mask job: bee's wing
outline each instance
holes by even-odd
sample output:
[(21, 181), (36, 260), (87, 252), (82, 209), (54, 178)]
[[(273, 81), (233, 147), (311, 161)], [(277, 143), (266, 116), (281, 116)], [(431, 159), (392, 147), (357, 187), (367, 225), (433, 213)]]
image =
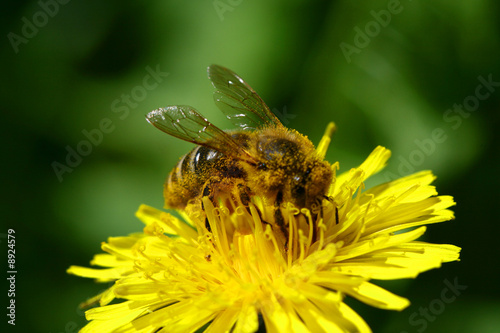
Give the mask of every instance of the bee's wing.
[(208, 76), (216, 90), (214, 93), (214, 99), (216, 104), (232, 123), (244, 129), (255, 129), (267, 125), (283, 127), (278, 118), (271, 112), (269, 108), (255, 91), (240, 77), (235, 73), (224, 67), (216, 65), (212, 65), (208, 67)]
[(189, 106), (168, 106), (150, 112), (146, 116), (146, 120), (155, 127), (168, 134), (183, 140), (211, 148), (221, 152), (227, 156), (230, 156), (253, 163), (256, 161), (227, 133), (213, 125), (193, 108)]

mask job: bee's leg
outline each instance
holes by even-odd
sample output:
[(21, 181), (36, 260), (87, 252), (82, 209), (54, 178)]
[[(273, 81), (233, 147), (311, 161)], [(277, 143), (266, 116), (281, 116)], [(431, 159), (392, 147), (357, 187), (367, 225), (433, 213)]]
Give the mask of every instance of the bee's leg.
[(215, 207), (219, 206), (218, 205), (217, 201), (215, 198), (215, 191), (211, 190), (214, 189), (216, 189), (216, 187), (219, 183), (218, 181), (214, 180), (210, 180), (206, 182), (202, 192), (202, 197), (208, 197), (214, 206)]
[(317, 238), (318, 231), (317, 228), (317, 223), (315, 223), (319, 218), (323, 218), (324, 214), (323, 210), (322, 199), (317, 199), (316, 202), (319, 207), (319, 212), (317, 209), (313, 211), (312, 208), (310, 212), (313, 224), (314, 224), (312, 228), (312, 243), (316, 242)]
[[(243, 184), (238, 184), (239, 198), (242, 204), (250, 215), (252, 214), (249, 205), (251, 202), (251, 193), (252, 195), (251, 189), (247, 186)], [(258, 215), (261, 222), (272, 227), (272, 224), (264, 220), (262, 216), (262, 212), (257, 208), (259, 207), (254, 206), (255, 209)]]
[[(243, 184), (238, 184), (239, 196), (241, 202), (245, 207), (247, 211), (250, 215), (252, 214), (249, 205), (251, 201), (250, 197), (251, 191), (249, 187)], [(272, 229), (273, 225), (272, 224), (264, 220), (262, 216), (262, 212), (256, 207), (254, 206), (261, 222), (266, 225), (270, 225)]]
[(282, 204), (283, 199), (283, 195), (281, 191), (279, 191), (276, 197), (276, 200), (274, 204), (274, 212), (275, 222), (283, 231), (284, 225), (284, 219), (280, 209), (280, 205)]
[[(214, 207), (218, 207), (220, 203), (218, 202), (218, 198), (221, 194), (221, 189), (229, 190), (225, 187), (230, 183), (230, 188), (234, 188), (235, 179), (226, 179), (228, 183), (223, 183), (223, 180), (213, 178), (206, 182), (203, 188), (202, 194), (202, 198), (206, 197), (210, 200)], [(248, 205), (250, 202), (250, 189), (243, 184), (237, 184), (236, 189), (240, 192), (235, 194), (236, 190), (230, 192), (231, 197), (231, 201), (240, 201), (247, 209), (250, 213)], [(207, 230), (211, 233), (211, 229), (207, 218), (205, 218), (205, 225)], [(235, 207), (228, 201), (227, 207), (232, 213)], [(205, 210), (205, 208), (202, 200), (202, 209)]]
[(335, 205), (335, 224), (338, 225), (339, 223), (339, 217), (338, 208), (333, 199), (333, 197), (325, 196), (322, 198), (327, 200)]
[[(205, 186), (202, 193), (202, 197), (209, 197), (209, 198), (214, 204), (213, 199), (210, 194), (211, 193), (210, 188), (210, 183), (206, 182)], [(205, 218), (205, 226), (209, 233), (210, 231), (211, 233), (211, 228), (207, 217), (206, 217)], [(205, 210), (205, 208), (202, 199), (201, 203), (201, 207), (204, 212)], [(205, 215), (206, 216), (206, 213)]]
[(280, 209), (280, 207), (283, 202), (283, 194), (280, 190), (276, 196), (276, 200), (274, 204), (274, 216), (276, 225), (278, 225), (285, 238), (285, 248), (287, 248), (288, 237), (288, 233), (286, 228), (285, 225), (285, 220), (282, 213)]
[(239, 198), (243, 206), (244, 205), (248, 210), (248, 206), (251, 200), (250, 197), (250, 193), (251, 191), (249, 187), (241, 183), (237, 185), (237, 186), (239, 193)]
[[(216, 197), (220, 191), (218, 193), (218, 188), (220, 188), (221, 184), (220, 180), (216, 179), (209, 179), (205, 184), (202, 193), (202, 198), (207, 197), (210, 201), (214, 207), (219, 207), (219, 203)], [(206, 229), (210, 232), (212, 231), (211, 230), (209, 222), (207, 216), (205, 219), (205, 223)], [(203, 211), (205, 211), (205, 207), (203, 205), (203, 200), (202, 203), (202, 207)]]
[(266, 328), (264, 319), (262, 314), (259, 313), (258, 316), (258, 330), (255, 332), (259, 333), (262, 332), (266, 332)]

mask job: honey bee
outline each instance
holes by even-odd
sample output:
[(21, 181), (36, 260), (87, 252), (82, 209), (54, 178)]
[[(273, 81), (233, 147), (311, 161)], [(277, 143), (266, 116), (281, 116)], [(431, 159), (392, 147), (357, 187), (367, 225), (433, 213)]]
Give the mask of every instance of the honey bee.
[[(189, 203), (200, 202), (201, 198), (207, 196), (215, 203), (220, 199), (226, 197), (236, 198), (246, 206), (254, 195), (263, 197), (266, 202), (275, 206), (277, 212), (282, 203), (289, 202), (299, 208), (310, 208), (325, 197), (332, 178), (332, 170), (330, 164), (317, 154), (314, 146), (308, 138), (294, 130), (285, 127), (253, 89), (235, 73), (228, 69), (217, 65), (210, 65), (208, 69), (208, 76), (216, 90), (214, 94), (215, 103), (231, 122), (241, 129), (229, 131), (223, 131), (211, 123), (193, 108), (185, 105), (169, 106), (155, 110), (146, 115), (147, 121), (162, 131), (180, 139), (197, 144), (195, 148), (181, 158), (169, 175), (164, 185), (165, 208), (184, 209)], [(276, 212), (275, 217), (283, 230), (283, 218)]]

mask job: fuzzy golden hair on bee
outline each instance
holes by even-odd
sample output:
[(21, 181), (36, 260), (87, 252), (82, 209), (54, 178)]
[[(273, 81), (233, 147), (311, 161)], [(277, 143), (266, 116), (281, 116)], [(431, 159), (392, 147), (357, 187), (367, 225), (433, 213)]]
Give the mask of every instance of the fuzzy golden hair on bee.
[[(203, 197), (208, 197), (215, 205), (226, 196), (239, 201), (245, 206), (257, 195), (268, 203), (276, 207), (276, 219), (280, 219), (278, 210), (282, 204), (288, 202), (299, 208), (310, 208), (325, 198), (332, 179), (332, 170), (330, 164), (319, 155), (311, 141), (305, 135), (284, 126), (254, 90), (242, 79), (229, 69), (217, 65), (213, 65), (208, 68), (209, 77), (216, 90), (214, 94), (215, 103), (226, 116), (239, 129), (227, 131), (220, 130), (191, 106), (170, 106), (152, 111), (146, 117), (151, 124), (168, 134), (197, 145), (192, 150), (180, 158), (177, 164), (170, 173), (164, 186), (165, 206), (169, 208), (182, 209), (191, 204), (200, 205)], [(279, 220), (278, 224), (284, 229), (284, 222)]]

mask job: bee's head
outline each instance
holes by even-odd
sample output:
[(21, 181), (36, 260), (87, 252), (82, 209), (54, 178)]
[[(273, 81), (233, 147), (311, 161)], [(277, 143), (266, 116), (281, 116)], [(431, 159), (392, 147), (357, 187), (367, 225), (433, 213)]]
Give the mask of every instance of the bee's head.
[(283, 200), (292, 202), (296, 206), (302, 208), (306, 207), (310, 208), (311, 204), (325, 195), (331, 182), (332, 176), (331, 168), (328, 162), (324, 161), (318, 157), (312, 143), (305, 137), (282, 137), (262, 136), (257, 145), (257, 150), (260, 161), (256, 168), (265, 176), (262, 181), (270, 190), (274, 190), (278, 189), (283, 191)]

